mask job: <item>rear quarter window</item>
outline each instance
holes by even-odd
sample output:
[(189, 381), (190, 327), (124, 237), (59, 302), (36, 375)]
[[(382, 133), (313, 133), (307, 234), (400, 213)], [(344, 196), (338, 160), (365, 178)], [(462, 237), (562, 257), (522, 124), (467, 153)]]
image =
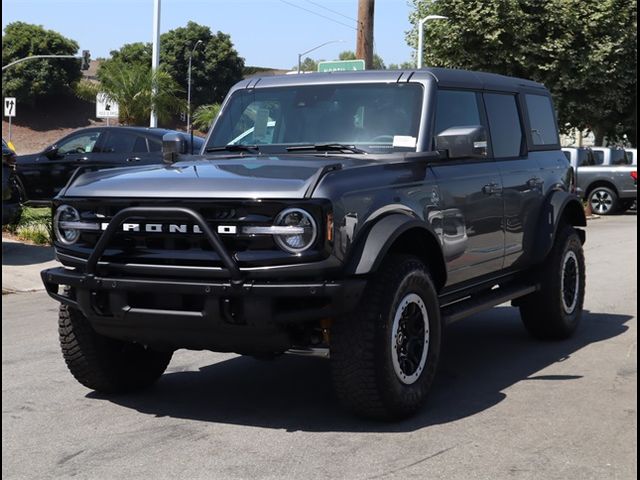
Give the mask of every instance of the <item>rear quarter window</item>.
[(530, 129), (530, 134), (532, 145), (537, 147), (546, 146), (554, 146), (559, 144), (559, 140), (551, 98), (545, 95), (530, 94), (526, 94), (525, 98), (528, 114)]

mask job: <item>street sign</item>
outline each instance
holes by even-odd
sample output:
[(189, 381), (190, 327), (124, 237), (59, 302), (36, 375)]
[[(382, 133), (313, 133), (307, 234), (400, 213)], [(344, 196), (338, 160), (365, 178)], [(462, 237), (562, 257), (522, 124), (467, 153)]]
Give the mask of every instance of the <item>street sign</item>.
[(17, 104), (15, 97), (5, 97), (4, 100), (4, 116), (11, 117), (15, 117), (16, 115), (16, 102)]
[(96, 96), (96, 118), (119, 118), (119, 105), (115, 102), (109, 101), (104, 93), (98, 93)]
[(365, 62), (361, 58), (356, 60), (328, 61), (318, 63), (318, 72), (327, 72), (348, 71), (365, 70)]

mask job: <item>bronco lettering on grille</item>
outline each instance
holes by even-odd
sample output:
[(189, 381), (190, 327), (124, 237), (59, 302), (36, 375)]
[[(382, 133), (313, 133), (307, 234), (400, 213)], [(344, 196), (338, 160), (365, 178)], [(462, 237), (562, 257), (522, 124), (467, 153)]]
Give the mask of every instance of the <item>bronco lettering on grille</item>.
[[(121, 226), (121, 230), (125, 232), (165, 233), (188, 234), (202, 234), (202, 231), (198, 225), (180, 224), (172, 224), (150, 223), (145, 224), (135, 223), (123, 223)], [(217, 227), (217, 232), (221, 234), (236, 234), (237, 230), (236, 226), (230, 225), (221, 225)], [(101, 223), (101, 229), (105, 231), (110, 223)]]

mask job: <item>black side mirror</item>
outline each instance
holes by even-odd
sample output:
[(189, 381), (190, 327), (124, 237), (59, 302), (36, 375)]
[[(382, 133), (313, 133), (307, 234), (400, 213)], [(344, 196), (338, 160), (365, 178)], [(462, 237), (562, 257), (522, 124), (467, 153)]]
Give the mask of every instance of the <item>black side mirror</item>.
[(487, 136), (485, 128), (479, 125), (467, 126), (452, 127), (445, 130), (436, 136), (436, 149), (439, 151), (446, 151), (448, 158), (452, 159), (471, 158), (485, 158), (487, 155)]
[(188, 145), (189, 144), (187, 136), (181, 133), (168, 133), (163, 136), (162, 143), (162, 155), (164, 163), (172, 163), (176, 161), (178, 155), (187, 153)]
[(55, 159), (58, 155), (58, 149), (57, 145), (50, 145), (43, 151), (43, 155), (50, 159)]

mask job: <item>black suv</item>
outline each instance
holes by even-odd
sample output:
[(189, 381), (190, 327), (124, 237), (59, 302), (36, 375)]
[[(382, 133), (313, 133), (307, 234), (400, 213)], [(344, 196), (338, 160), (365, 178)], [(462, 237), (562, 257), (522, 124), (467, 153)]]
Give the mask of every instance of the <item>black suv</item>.
[(510, 300), (519, 307), (525, 327), (537, 338), (566, 338), (572, 334), (582, 315), (585, 280), (583, 249), (585, 214), (575, 193), (574, 174), (560, 147), (552, 100), (544, 86), (527, 80), (457, 70), (427, 69), (416, 71), (375, 71), (254, 78), (233, 86), (199, 156), (184, 156), (185, 138), (168, 134), (162, 142), (166, 165), (88, 173), (77, 177), (53, 202), (56, 253), (64, 267), (45, 270), (41, 275), (49, 295), (61, 302), (59, 321), (61, 347), (69, 369), (82, 385), (107, 393), (148, 386), (160, 377), (177, 348), (205, 349), (265, 357), (288, 353), (329, 356), (336, 393), (356, 414), (395, 419), (415, 412), (423, 403), (436, 374), (444, 325)]
[[(162, 136), (173, 131), (157, 128), (111, 126), (113, 127), (95, 127), (80, 129), (62, 138), (39, 153), (18, 156), (16, 162), (17, 178), (21, 197), (24, 203), (35, 206), (50, 205), (51, 200), (65, 185), (79, 167), (83, 170), (162, 163)], [(194, 137), (194, 151), (199, 151), (204, 143), (202, 138)]]

